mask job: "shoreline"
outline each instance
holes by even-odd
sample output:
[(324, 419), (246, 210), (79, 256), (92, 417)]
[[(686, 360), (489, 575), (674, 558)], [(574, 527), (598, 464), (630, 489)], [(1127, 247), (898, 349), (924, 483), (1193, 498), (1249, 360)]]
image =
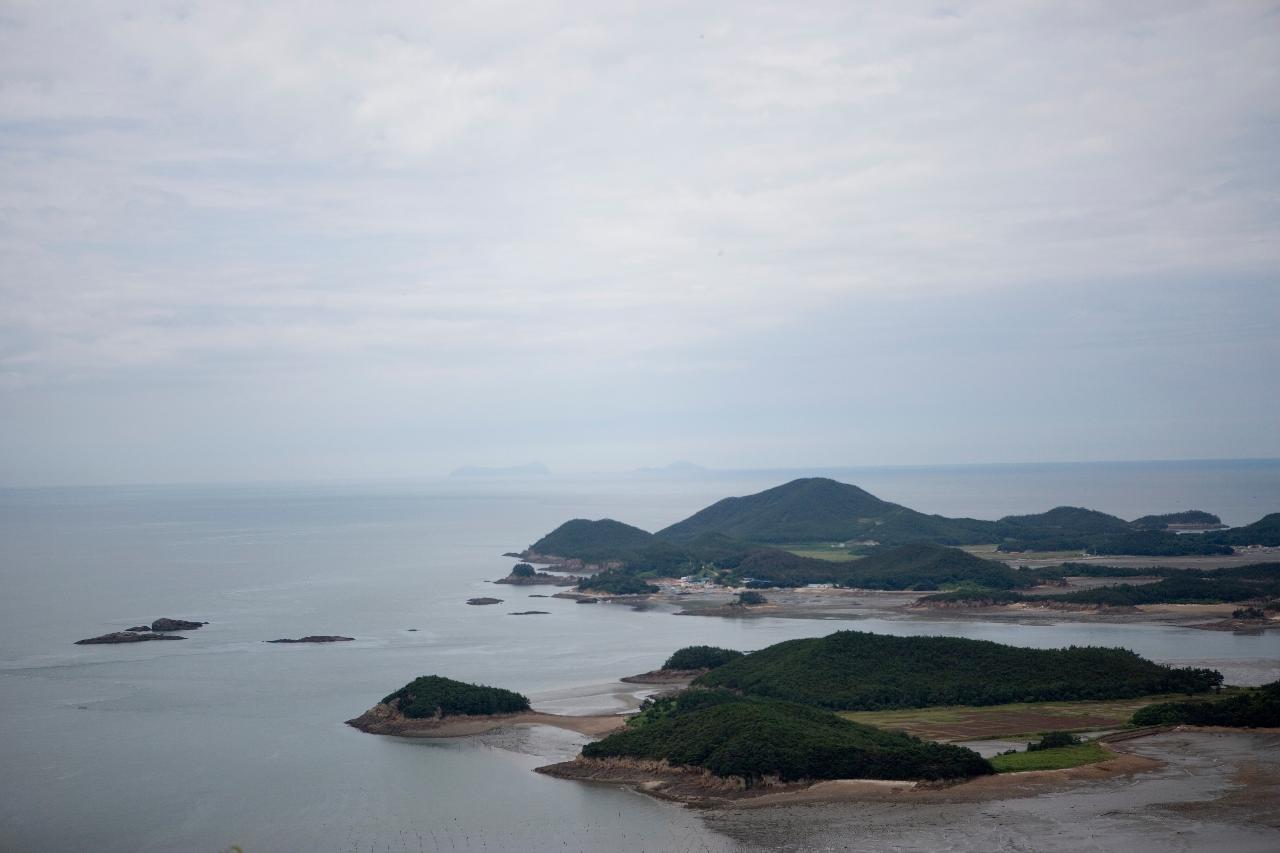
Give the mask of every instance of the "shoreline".
[(509, 714), (414, 719), (405, 717), (397, 710), (386, 704), (380, 703), (359, 716), (344, 722), (360, 731), (371, 734), (417, 738), (449, 738), (482, 734), (514, 726), (546, 725), (593, 737), (601, 736), (625, 725), (626, 715), (560, 715), (532, 710)]
[[(1133, 754), (1127, 749), (1106, 744), (1110, 757), (1092, 764), (1063, 769), (1000, 773), (954, 782), (903, 780), (845, 779), (769, 783), (749, 788), (738, 778), (723, 779), (701, 768), (671, 766), (661, 762), (614, 759), (579, 758), (536, 768), (536, 772), (562, 779), (623, 786), (644, 794), (698, 808), (764, 808), (825, 803), (867, 803), (871, 802), (926, 803), (980, 802), (1033, 797), (1083, 782), (1092, 782), (1153, 771), (1166, 765), (1162, 760)], [(1164, 732), (1144, 732), (1139, 738)]]

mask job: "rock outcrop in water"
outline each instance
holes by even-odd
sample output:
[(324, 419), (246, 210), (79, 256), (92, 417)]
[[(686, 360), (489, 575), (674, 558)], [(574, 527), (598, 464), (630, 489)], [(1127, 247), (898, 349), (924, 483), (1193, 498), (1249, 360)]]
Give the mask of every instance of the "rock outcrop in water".
[(145, 633), (132, 631), (114, 632), (91, 638), (80, 640), (74, 644), (115, 644), (132, 643), (156, 640), (185, 640), (185, 637), (161, 633)]
[(150, 629), (151, 631), (160, 632), (185, 631), (197, 629), (209, 623), (206, 622), (191, 621), (169, 618), (159, 618), (152, 622)]
[(284, 638), (267, 641), (266, 642), (276, 644), (315, 643), (325, 643), (353, 641), (352, 637), (333, 635), (310, 635), (299, 638)]
[(466, 604), (478, 606), (499, 604), (502, 603), (501, 599), (486, 597), (479, 597), (477, 598), (472, 598), (467, 600)]

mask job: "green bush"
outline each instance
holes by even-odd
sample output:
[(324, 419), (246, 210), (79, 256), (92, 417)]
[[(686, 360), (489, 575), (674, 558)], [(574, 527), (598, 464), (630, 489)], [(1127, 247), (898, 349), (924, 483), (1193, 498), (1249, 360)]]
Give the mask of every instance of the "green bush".
[(1261, 728), (1280, 727), (1280, 681), (1276, 681), (1249, 692), (1214, 701), (1188, 701), (1153, 704), (1140, 709), (1132, 716), (1131, 723), (1139, 726), (1162, 725), (1187, 725)]
[(712, 669), (744, 655), (742, 652), (724, 648), (702, 645), (683, 647), (673, 653), (663, 665), (662, 669), (677, 670)]
[(502, 714), (529, 710), (530, 704), (527, 697), (509, 690), (466, 683), (435, 675), (418, 678), (383, 699), (383, 703), (395, 704), (404, 716), (412, 718), (429, 718), (437, 716)]
[(1031, 752), (1077, 745), (1081, 743), (1078, 737), (1068, 732), (1062, 731), (1052, 731), (1043, 734), (1039, 742), (1027, 744), (1027, 751)]
[(659, 592), (659, 587), (648, 583), (643, 579), (619, 570), (608, 570), (582, 579), (576, 587), (581, 591), (588, 591), (604, 593), (614, 595), (639, 595)]

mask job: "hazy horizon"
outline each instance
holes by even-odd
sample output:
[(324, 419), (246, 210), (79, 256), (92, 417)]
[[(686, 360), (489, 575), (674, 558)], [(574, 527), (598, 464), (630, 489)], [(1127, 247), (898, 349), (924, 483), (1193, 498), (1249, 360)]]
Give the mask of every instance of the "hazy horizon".
[(622, 471), (684, 459), (716, 469), (1280, 457), (1280, 9), (1273, 3), (891, 5), (647, 4), (600, 9), (558, 2), (453, 6), (229, 3), (8, 4), (0, 30), (0, 485), (353, 479), (441, 476), (462, 465), (502, 467), (540, 461), (556, 472)]

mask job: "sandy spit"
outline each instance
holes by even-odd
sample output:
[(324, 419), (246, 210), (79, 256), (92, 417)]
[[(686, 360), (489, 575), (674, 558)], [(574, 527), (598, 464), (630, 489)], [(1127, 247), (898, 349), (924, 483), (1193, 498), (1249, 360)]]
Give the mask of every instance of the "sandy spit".
[(409, 719), (387, 704), (380, 703), (356, 718), (346, 721), (348, 725), (368, 733), (406, 737), (447, 738), (481, 734), (512, 726), (531, 725), (546, 725), (568, 730), (592, 737), (600, 737), (624, 725), (625, 717), (616, 714), (571, 716), (532, 711), (498, 715), (445, 717), (436, 719)]

